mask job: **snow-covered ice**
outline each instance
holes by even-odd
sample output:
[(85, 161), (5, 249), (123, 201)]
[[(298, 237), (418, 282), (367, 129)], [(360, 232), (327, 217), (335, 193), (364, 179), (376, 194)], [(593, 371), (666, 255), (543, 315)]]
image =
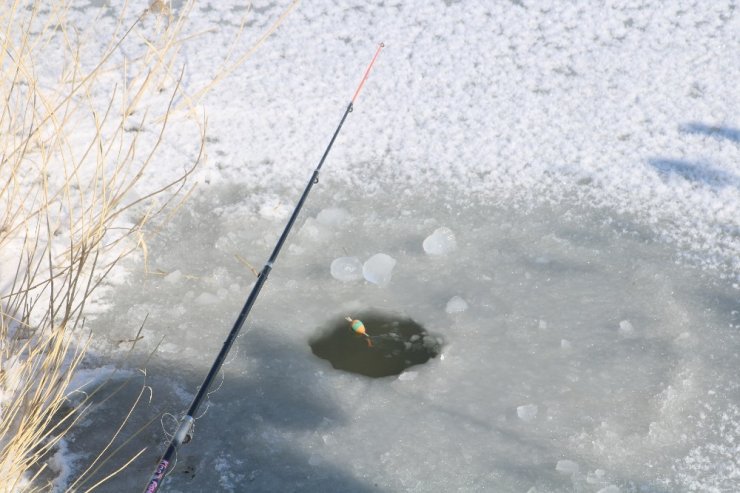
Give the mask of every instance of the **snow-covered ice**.
[[(222, 386), (211, 394), (193, 442), (182, 448), (167, 487), (172, 491), (198, 491), (217, 484), (246, 484), (253, 491), (606, 491), (740, 491), (737, 462), (740, 346), (740, 186), (738, 11), (730, 0), (687, 7), (681, 2), (578, 3), (519, 1), (364, 2), (347, 0), (335, 7), (305, 2), (251, 59), (202, 102), (209, 112), (209, 159), (193, 177), (200, 185), (168, 228), (149, 240), (149, 263), (168, 277), (149, 275), (135, 258), (123, 264), (129, 275), (105, 298), (110, 308), (86, 323), (96, 334), (88, 369), (121, 356), (119, 341), (131, 339), (146, 316), (147, 322), (127, 368), (148, 367), (145, 381), (154, 398), (130, 418), (134, 430), (160, 413), (182, 413), (212, 361), (254, 281), (254, 274), (234, 259), (237, 254), (255, 264), (266, 259), (378, 40), (387, 46), (340, 135), (296, 227), (224, 369)], [(311, 354), (307, 341), (332, 319), (366, 308), (380, 308), (408, 315), (445, 339), (444, 355), (397, 377), (373, 380), (341, 372)], [(201, 5), (193, 28), (205, 41), (181, 48), (189, 61), (183, 84), (195, 87), (214, 69), (211, 61), (230, 46), (223, 32), (243, 3), (225, 0), (216, 7)], [(69, 454), (95, 453), (138, 390), (129, 387), (97, 409), (65, 443)], [(123, 450), (148, 451), (110, 484), (110, 491), (137, 490), (146, 482), (166, 436), (157, 418)], [(347, 255), (368, 260), (361, 271), (369, 282), (341, 283), (326, 267)], [(163, 149), (155, 182), (174, 174), (181, 157), (178, 141)], [(269, 26), (286, 2), (255, 7), (248, 30)], [(446, 304), (454, 294), (469, 303), (464, 317), (449, 317)], [(534, 422), (523, 422), (518, 407), (538, 404)], [(151, 353), (163, 339), (173, 351)]]

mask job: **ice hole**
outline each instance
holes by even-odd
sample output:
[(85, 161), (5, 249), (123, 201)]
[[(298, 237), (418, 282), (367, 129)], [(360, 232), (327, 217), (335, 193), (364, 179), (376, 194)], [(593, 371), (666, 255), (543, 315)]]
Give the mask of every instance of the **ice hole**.
[(435, 357), (441, 352), (442, 341), (439, 337), (429, 334), (424, 327), (411, 319), (376, 311), (368, 311), (361, 313), (346, 314), (354, 318), (362, 321), (373, 346), (368, 345), (368, 338), (355, 333), (343, 314), (330, 321), (317, 337), (310, 341), (311, 349), (315, 355), (330, 362), (334, 368), (375, 378), (401, 374), (406, 369), (412, 366), (422, 364)]

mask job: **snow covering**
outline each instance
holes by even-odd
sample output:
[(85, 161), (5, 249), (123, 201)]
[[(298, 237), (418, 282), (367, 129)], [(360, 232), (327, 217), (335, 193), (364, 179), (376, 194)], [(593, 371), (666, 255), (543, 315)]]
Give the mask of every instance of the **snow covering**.
[[(185, 410), (255, 279), (235, 255), (261, 266), (331, 135), (377, 41), (387, 46), (357, 103), (223, 373), (223, 381), (196, 422), (195, 440), (182, 449), (165, 491), (319, 491), (531, 491), (640, 492), (740, 490), (739, 342), (740, 316), (740, 99), (737, 92), (740, 16), (732, 0), (710, 2), (378, 1), (341, 0), (303, 3), (259, 52), (202, 101), (208, 112), (208, 159), (194, 176), (200, 187), (167, 229), (149, 243), (149, 276), (140, 262), (127, 263), (127, 276), (102, 302), (107, 308), (88, 323), (97, 335), (89, 367), (120, 355), (119, 341), (130, 339), (149, 315), (130, 367), (145, 366), (154, 399), (131, 418), (131, 431), (163, 412), (176, 414)], [(446, 338), (442, 356), (393, 378), (373, 380), (337, 371), (311, 354), (307, 341), (331, 318), (375, 307), (408, 315)], [(233, 27), (245, 1), (202, 2), (192, 20), (203, 41), (184, 45), (186, 86), (198, 87), (214, 72), (212, 62), (230, 46), (224, 25)], [(101, 446), (105, 430), (124, 415), (132, 395), (124, 391), (105, 403), (64, 444), (75, 459)], [(105, 491), (143, 489), (166, 436), (156, 420), (127, 446), (149, 449)], [(174, 122), (151, 185), (182, 172), (182, 143), (193, 144)], [(288, 2), (254, 3), (247, 29), (255, 39)], [(55, 456), (56, 469), (70, 475)]]

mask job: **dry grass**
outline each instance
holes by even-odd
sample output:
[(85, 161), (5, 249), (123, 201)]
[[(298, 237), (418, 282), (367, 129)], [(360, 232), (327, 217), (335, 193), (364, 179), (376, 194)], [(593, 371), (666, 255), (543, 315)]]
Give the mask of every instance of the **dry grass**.
[[(92, 62), (83, 59), (85, 33), (74, 30), (69, 19), (69, 3), (15, 1), (0, 10), (2, 37), (0, 93), (3, 105), (0, 117), (0, 250), (3, 259), (0, 290), (0, 491), (34, 490), (34, 478), (44, 470), (43, 459), (80, 415), (78, 409), (66, 407), (71, 378), (86, 349), (83, 315), (86, 301), (114, 265), (140, 242), (146, 227), (177, 196), (189, 172), (173, 182), (142, 193), (140, 185), (164, 137), (172, 101), (181, 92), (178, 80), (172, 77), (174, 55), (169, 55), (178, 33), (167, 26), (169, 19), (150, 20), (143, 11), (126, 30), (116, 25), (117, 39)], [(140, 59), (116, 68), (113, 58), (121, 47), (149, 20), (156, 44), (148, 43)], [(153, 108), (165, 116), (150, 135), (128, 131), (131, 126), (155, 128), (149, 115)], [(132, 223), (122, 213), (138, 208), (140, 219)], [(166, 90), (168, 99), (148, 97)], [(202, 155), (196, 153), (190, 165), (196, 165)]]
[[(49, 490), (53, 485), (38, 485), (45, 467), (44, 460), (78, 418), (88, 400), (70, 408), (70, 383), (90, 339), (84, 327), (85, 303), (120, 259), (137, 248), (146, 255), (146, 235), (160, 227), (186, 194), (187, 177), (204, 156), (205, 120), (198, 112), (199, 99), (264, 41), (264, 36), (244, 54), (225, 53), (220, 70), (205, 87), (188, 90), (182, 86), (183, 65), (179, 57), (183, 44), (199, 38), (184, 32), (194, 2), (187, 2), (177, 13), (171, 11), (168, 2), (157, 0), (143, 11), (133, 12), (126, 1), (115, 19), (104, 18), (104, 9), (82, 29), (73, 20), (72, 1), (9, 0), (0, 6), (0, 290), (0, 492)], [(176, 116), (178, 126), (189, 125), (192, 134), (200, 136), (200, 146), (193, 146), (187, 166), (176, 180), (152, 186), (148, 178), (172, 120)], [(97, 22), (110, 24), (111, 41), (103, 46), (95, 38)], [(285, 19), (283, 15), (265, 35), (269, 34)], [(232, 44), (238, 46), (244, 24)], [(87, 472), (103, 461), (98, 457)]]

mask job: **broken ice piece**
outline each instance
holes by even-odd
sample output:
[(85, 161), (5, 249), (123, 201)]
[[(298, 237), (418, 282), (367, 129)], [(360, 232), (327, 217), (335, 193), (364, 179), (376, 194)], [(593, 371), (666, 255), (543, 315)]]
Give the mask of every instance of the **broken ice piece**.
[(464, 299), (459, 296), (453, 296), (448, 302), (445, 309), (446, 313), (450, 314), (464, 312), (468, 307), (468, 303)]
[(396, 264), (396, 260), (384, 253), (378, 253), (366, 261), (363, 266), (362, 271), (364, 277), (367, 281), (378, 285), (383, 286), (389, 283), (392, 275), (392, 271)]
[(632, 324), (627, 320), (622, 320), (619, 324), (619, 331), (621, 335), (625, 337), (629, 337), (633, 335), (634, 333), (634, 328)]
[(522, 421), (529, 422), (533, 421), (536, 417), (538, 412), (538, 407), (533, 404), (525, 404), (527, 405), (517, 406), (517, 415)]
[(454, 233), (448, 228), (442, 227), (437, 229), (423, 241), (423, 247), (426, 253), (430, 255), (445, 255), (453, 251), (457, 248), (456, 239)]

